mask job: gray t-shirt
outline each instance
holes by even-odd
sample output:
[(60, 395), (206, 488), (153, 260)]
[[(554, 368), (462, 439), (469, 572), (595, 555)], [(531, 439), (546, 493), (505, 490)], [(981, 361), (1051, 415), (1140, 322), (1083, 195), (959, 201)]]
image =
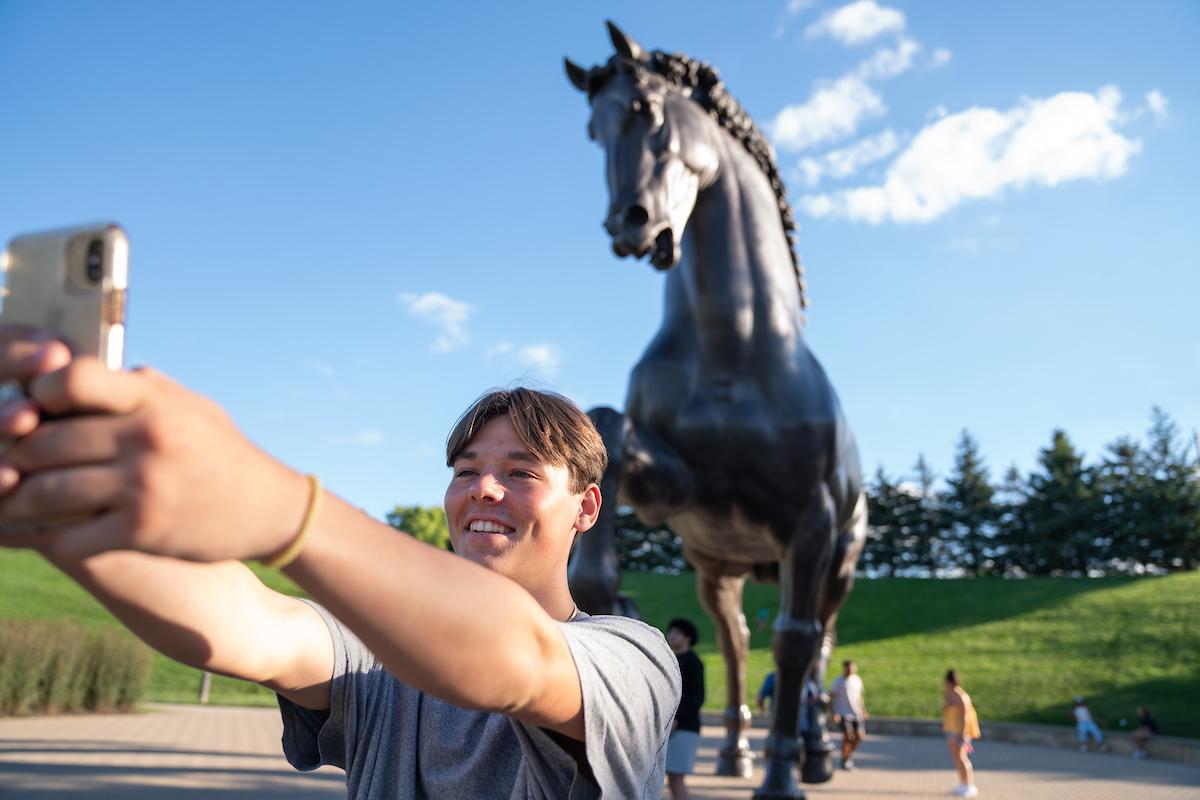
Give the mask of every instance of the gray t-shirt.
[(395, 680), (355, 635), (321, 606), (313, 604), (331, 630), (335, 652), (330, 711), (312, 712), (278, 696), (284, 724), (283, 751), (292, 767), (307, 771), (328, 763), (346, 770), (348, 800), (415, 800), (436, 799), (559, 800), (660, 798), (664, 778), (666, 743), (682, 690), (677, 660), (660, 632), (640, 622), (622, 617), (581, 615), (569, 623), (559, 623), (579, 672), (584, 704), (585, 742), (581, 743), (550, 731), (497, 714), (458, 708)]

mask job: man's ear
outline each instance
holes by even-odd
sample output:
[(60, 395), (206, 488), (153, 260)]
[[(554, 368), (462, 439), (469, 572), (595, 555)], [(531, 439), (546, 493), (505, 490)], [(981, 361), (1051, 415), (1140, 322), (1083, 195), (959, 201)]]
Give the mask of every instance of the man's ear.
[(577, 532), (581, 533), (593, 527), (598, 518), (602, 502), (600, 491), (596, 484), (590, 484), (582, 495), (580, 509), (576, 519), (575, 528)]

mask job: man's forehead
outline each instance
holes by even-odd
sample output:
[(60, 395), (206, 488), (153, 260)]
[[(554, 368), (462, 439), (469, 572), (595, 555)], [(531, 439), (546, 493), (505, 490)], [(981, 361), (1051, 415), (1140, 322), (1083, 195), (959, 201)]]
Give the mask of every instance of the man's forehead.
[[(503, 454), (503, 457), (508, 460), (521, 461), (540, 464), (541, 460), (527, 450), (522, 449), (518, 450), (511, 450)], [(458, 454), (454, 461), (465, 460), (475, 460), (480, 458), (480, 454), (469, 446)]]

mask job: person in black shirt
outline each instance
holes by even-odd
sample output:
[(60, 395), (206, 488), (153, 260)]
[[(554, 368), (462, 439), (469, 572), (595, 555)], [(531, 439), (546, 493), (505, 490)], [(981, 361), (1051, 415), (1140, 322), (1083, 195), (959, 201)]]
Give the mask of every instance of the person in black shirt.
[(1147, 706), (1138, 706), (1138, 728), (1130, 735), (1136, 747), (1131, 756), (1136, 759), (1143, 759), (1147, 757), (1146, 747), (1149, 741), (1157, 732), (1157, 727)]
[(692, 649), (698, 640), (698, 630), (689, 619), (677, 618), (669, 621), (666, 637), (668, 643), (678, 658), (682, 681), (682, 696), (668, 744), (666, 764), (667, 781), (673, 800), (687, 800), (689, 794), (685, 782), (685, 776), (692, 773), (700, 737), (700, 710), (705, 698), (704, 666), (700, 659)]

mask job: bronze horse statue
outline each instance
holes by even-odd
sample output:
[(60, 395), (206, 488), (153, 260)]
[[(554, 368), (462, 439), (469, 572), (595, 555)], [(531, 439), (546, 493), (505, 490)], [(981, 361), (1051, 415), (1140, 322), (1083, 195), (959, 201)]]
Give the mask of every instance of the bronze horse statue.
[[(614, 487), (646, 525), (668, 525), (683, 541), (685, 557), (696, 568), (699, 599), (713, 618), (727, 670), (726, 737), (718, 764), (719, 773), (748, 775), (752, 759), (744, 732), (751, 714), (744, 702), (749, 631), (741, 607), (746, 576), (778, 578), (781, 608), (772, 628), (777, 677), (773, 719), (766, 745), (766, 775), (755, 798), (804, 798), (794, 773), (798, 763), (805, 782), (829, 781), (833, 767), (820, 704), (801, 705), (806, 679), (822, 686), (838, 610), (849, 593), (866, 532), (866, 508), (856, 447), (830, 382), (802, 337), (804, 285), (792, 241), (794, 224), (770, 146), (712, 67), (679, 54), (648, 52), (609, 22), (615, 56), (590, 70), (565, 60), (568, 77), (588, 98), (592, 110), (587, 133), (604, 149), (610, 203), (605, 225), (617, 256), (645, 257), (666, 276), (663, 323), (631, 374), (624, 417), (606, 409), (594, 412), (612, 460), (605, 495), (612, 498)], [(630, 613), (627, 602), (618, 597), (611, 527), (583, 537), (571, 573), (573, 590), (585, 609), (598, 613)]]

